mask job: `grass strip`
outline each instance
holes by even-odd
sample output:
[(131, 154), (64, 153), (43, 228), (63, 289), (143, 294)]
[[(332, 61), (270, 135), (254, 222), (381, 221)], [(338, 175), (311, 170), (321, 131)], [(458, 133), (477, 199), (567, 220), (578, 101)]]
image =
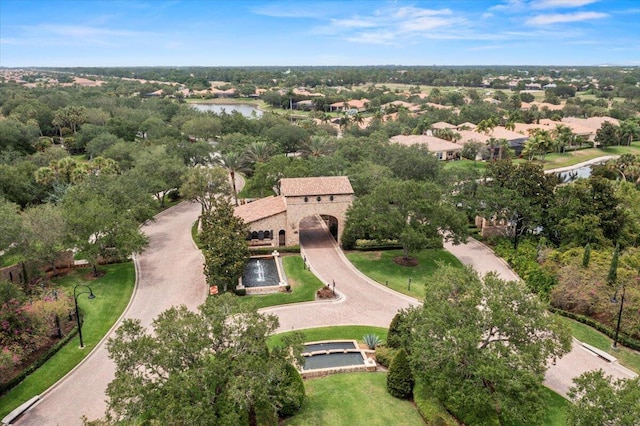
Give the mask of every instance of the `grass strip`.
[(270, 336), (268, 341), (270, 346), (280, 345), (284, 337), (293, 333), (302, 333), (305, 342), (309, 342), (327, 340), (356, 340), (363, 343), (363, 336), (370, 334), (377, 335), (382, 341), (386, 341), (388, 331), (386, 328), (369, 326), (362, 326), (352, 325), (350, 326), (335, 326), (306, 329), (281, 333)]
[(402, 250), (397, 250), (362, 252), (351, 252), (346, 254), (348, 259), (352, 262), (357, 269), (367, 276), (379, 283), (384, 284), (396, 291), (423, 300), (426, 294), (426, 282), (437, 270), (440, 264), (447, 264), (462, 267), (461, 262), (448, 251), (439, 249), (430, 249), (411, 254), (418, 260), (418, 265), (414, 267), (409, 267), (398, 265), (392, 260), (396, 257), (402, 256)]
[(346, 426), (357, 425), (380, 426), (394, 425), (396, 426), (424, 424), (415, 406), (409, 401), (400, 400), (393, 397), (386, 391), (386, 373), (374, 372), (337, 374), (305, 381), (307, 396), (300, 411), (293, 417), (286, 420), (282, 423), (289, 426), (300, 425), (321, 425)]
[(101, 266), (99, 271), (106, 271), (106, 274), (94, 280), (87, 277), (91, 272), (91, 268), (74, 269), (69, 275), (53, 280), (66, 293), (72, 295), (74, 286), (78, 284), (88, 285), (93, 291), (97, 298), (90, 300), (84, 294), (78, 296), (78, 304), (84, 319), (82, 331), (85, 348), (79, 350), (79, 336), (75, 337), (43, 365), (23, 381), (0, 398), (0, 419), (6, 415), (21, 404), (34, 396), (43, 392), (55, 383), (84, 359), (103, 337), (121, 315), (130, 300), (135, 285), (135, 272), (133, 262)]
[(618, 344), (618, 350), (611, 349), (612, 339), (602, 333), (587, 325), (566, 317), (557, 315), (570, 329), (573, 336), (577, 339), (609, 354), (617, 358), (620, 364), (632, 370), (637, 373), (640, 373), (640, 352), (635, 351)]
[(282, 261), (288, 284), (291, 286), (291, 292), (287, 293), (286, 292), (261, 295), (243, 296), (241, 300), (251, 304), (257, 309), (274, 306), (315, 300), (316, 291), (324, 285), (313, 273), (305, 269), (303, 261), (299, 255), (293, 256), (283, 256)]

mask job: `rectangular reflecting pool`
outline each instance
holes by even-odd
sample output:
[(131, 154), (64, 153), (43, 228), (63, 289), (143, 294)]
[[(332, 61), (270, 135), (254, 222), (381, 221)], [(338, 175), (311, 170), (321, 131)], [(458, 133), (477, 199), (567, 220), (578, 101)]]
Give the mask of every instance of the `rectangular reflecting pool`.
[(316, 354), (312, 356), (305, 357), (304, 370), (310, 370), (352, 366), (365, 365), (365, 361), (362, 353), (358, 351), (359, 352), (337, 352), (325, 354)]
[(275, 258), (251, 258), (247, 264), (242, 279), (242, 284), (247, 288), (255, 287), (278, 286), (280, 279)]
[(325, 342), (313, 343), (305, 344), (303, 352), (307, 352), (309, 353), (323, 350), (328, 351), (338, 349), (357, 349), (355, 342), (351, 341), (336, 341), (334, 342)]

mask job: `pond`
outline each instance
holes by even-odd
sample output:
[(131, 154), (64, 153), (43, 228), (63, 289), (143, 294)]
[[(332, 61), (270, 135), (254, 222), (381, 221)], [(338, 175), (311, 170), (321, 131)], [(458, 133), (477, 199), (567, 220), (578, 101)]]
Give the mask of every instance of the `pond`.
[(234, 110), (240, 113), (244, 116), (249, 118), (260, 117), (262, 116), (263, 112), (257, 108), (252, 105), (246, 104), (198, 104), (196, 103), (191, 106), (201, 112), (212, 112), (216, 114), (220, 114), (224, 112), (231, 114)]

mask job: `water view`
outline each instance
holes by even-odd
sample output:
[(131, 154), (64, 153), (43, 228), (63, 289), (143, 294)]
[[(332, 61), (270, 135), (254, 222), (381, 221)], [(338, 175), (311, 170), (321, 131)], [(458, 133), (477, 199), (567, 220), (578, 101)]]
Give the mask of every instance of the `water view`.
[(192, 107), (202, 112), (212, 112), (218, 114), (225, 112), (228, 114), (230, 114), (235, 111), (240, 113), (246, 117), (261, 117), (263, 113), (262, 111), (252, 105), (244, 104), (192, 104)]

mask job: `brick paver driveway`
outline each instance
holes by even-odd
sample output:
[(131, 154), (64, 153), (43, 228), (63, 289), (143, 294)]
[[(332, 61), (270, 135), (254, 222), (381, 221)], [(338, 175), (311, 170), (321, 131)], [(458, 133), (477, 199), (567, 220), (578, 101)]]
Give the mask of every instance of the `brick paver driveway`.
[[(143, 232), (150, 237), (150, 245), (136, 260), (138, 282), (136, 291), (129, 306), (125, 312), (124, 317), (141, 319), (143, 325), (148, 326), (157, 315), (172, 306), (183, 304), (193, 309), (203, 303), (206, 297), (207, 289), (203, 273), (203, 258), (191, 239), (191, 227), (200, 213), (200, 204), (184, 202), (156, 216), (156, 221), (144, 225)], [(15, 424), (24, 425), (82, 425), (81, 416), (86, 415), (90, 420), (103, 416), (106, 408), (105, 397), (106, 386), (114, 378), (115, 366), (109, 358), (103, 340), (89, 356), (74, 370), (66, 377), (44, 393), (41, 401), (23, 415)]]
[(335, 287), (341, 298), (336, 302), (312, 302), (281, 306), (260, 310), (265, 313), (272, 313), (278, 316), (280, 321), (279, 331), (338, 325), (366, 325), (382, 327), (388, 327), (394, 315), (399, 309), (419, 304), (417, 300), (393, 291), (369, 279), (354, 268), (344, 255), (319, 219), (314, 216), (303, 220), (300, 224), (300, 239), (302, 251), (313, 271), (323, 282), (332, 284), (335, 279)]

